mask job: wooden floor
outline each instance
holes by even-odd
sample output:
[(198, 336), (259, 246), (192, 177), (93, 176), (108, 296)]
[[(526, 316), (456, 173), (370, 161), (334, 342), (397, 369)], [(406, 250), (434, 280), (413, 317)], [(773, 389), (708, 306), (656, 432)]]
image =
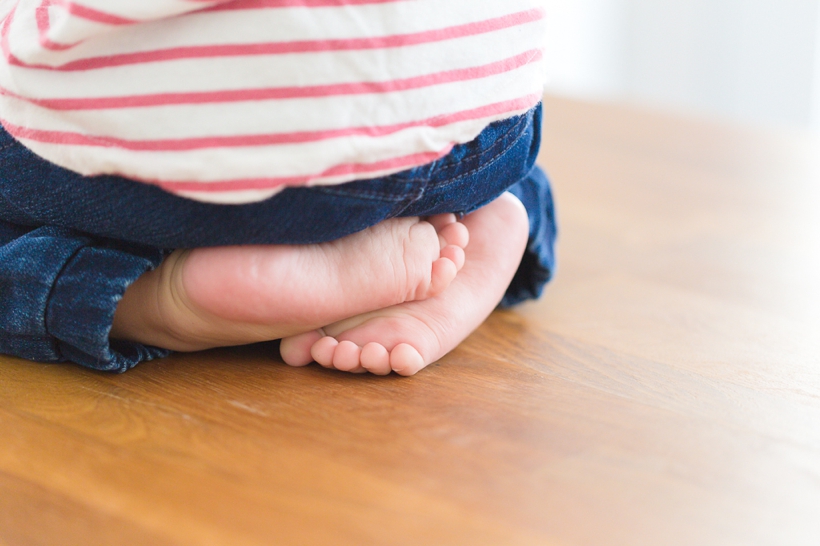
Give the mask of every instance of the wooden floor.
[(313, 367), (293, 370), (278, 362), (272, 344), (171, 357), (118, 376), (89, 372), (70, 365), (44, 365), (0, 357), (0, 545), (369, 545), (818, 545), (820, 540), (820, 145), (807, 137), (708, 124), (634, 110), (549, 99), (546, 103), (546, 132), (542, 162), (553, 175), (561, 227), (559, 274), (543, 301), (496, 314), (454, 353), (414, 378), (353, 377)]

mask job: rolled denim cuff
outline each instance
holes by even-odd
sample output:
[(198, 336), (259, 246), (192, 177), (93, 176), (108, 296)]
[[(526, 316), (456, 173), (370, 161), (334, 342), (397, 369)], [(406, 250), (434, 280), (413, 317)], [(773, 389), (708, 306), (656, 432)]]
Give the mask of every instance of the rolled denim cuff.
[(109, 341), (108, 337), (117, 305), (126, 288), (143, 273), (158, 266), (164, 257), (162, 250), (88, 236), (73, 230), (49, 226), (27, 227), (0, 220), (0, 352), (32, 360), (54, 362), (69, 360), (96, 369), (122, 372), (145, 360), (167, 355), (168, 351), (133, 343)]
[(541, 167), (535, 166), (527, 177), (507, 190), (519, 199), (527, 210), (530, 230), (527, 247), (519, 267), (502, 300), (500, 307), (509, 307), (530, 299), (538, 299), (542, 294), (546, 285), (552, 278), (556, 264), (555, 247), (557, 228), (554, 205), (549, 182)]
[(117, 305), (128, 286), (144, 273), (157, 267), (162, 260), (163, 254), (160, 250), (133, 246), (122, 248), (123, 244), (105, 244), (98, 246), (84, 246), (78, 249), (65, 264), (54, 284), (48, 300), (45, 315), (46, 331), (56, 342), (56, 349), (63, 359), (102, 371), (124, 372), (142, 361), (167, 356), (170, 351), (137, 343), (118, 340), (109, 340), (109, 335)]

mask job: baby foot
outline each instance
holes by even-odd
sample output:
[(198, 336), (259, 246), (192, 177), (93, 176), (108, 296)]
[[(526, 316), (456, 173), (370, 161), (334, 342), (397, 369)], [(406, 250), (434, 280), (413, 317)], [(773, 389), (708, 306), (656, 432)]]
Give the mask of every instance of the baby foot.
[(526, 210), (517, 198), (507, 193), (492, 203), (462, 219), (472, 239), (466, 251), (466, 264), (448, 289), (434, 297), (421, 301), (410, 302), (367, 313), (334, 323), (321, 329), (283, 339), (280, 349), (284, 361), (293, 366), (302, 366), (314, 361), (325, 367), (356, 373), (370, 372), (381, 376), (394, 372), (408, 377), (451, 351), (485, 320), (501, 300), (518, 267), (526, 245), (529, 230)]
[[(144, 275), (126, 293), (116, 312), (113, 336), (183, 351), (277, 339), (362, 313), (401, 303), (428, 298), (441, 293), (453, 280), (464, 263), (464, 250), (469, 238), (467, 228), (450, 213), (423, 220), (416, 218), (395, 218), (336, 241), (313, 245), (281, 245), (202, 248), (174, 253), (155, 271)], [(151, 310), (156, 327), (151, 331), (151, 339), (144, 339), (146, 327), (129, 323), (128, 308), (146, 301), (159, 301)]]

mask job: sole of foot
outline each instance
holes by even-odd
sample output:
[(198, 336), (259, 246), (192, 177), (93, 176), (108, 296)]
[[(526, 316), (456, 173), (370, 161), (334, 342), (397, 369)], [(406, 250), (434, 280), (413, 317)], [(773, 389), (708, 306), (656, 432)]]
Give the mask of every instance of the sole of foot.
[[(333, 242), (310, 245), (275, 245), (202, 248), (175, 252), (155, 271), (141, 277), (126, 293), (115, 315), (114, 336), (182, 351), (188, 351), (277, 339), (362, 313), (405, 302), (429, 298), (441, 293), (451, 284), (464, 264), (469, 235), (467, 228), (450, 213), (423, 220), (416, 218), (395, 218)], [(130, 307), (139, 306), (140, 301), (153, 301), (153, 329), (141, 327), (124, 317)]]
[(309, 332), (283, 339), (280, 348), (282, 358), (288, 365), (301, 366), (316, 362), (325, 367), (347, 372), (386, 375), (393, 372), (406, 376), (411, 376), (451, 351), (485, 320), (501, 300), (519, 265), (525, 249), (529, 230), (526, 210), (517, 198), (508, 193), (462, 220), (471, 235), (464, 267), (449, 287), (437, 296), (421, 301), (408, 302), (352, 317)]

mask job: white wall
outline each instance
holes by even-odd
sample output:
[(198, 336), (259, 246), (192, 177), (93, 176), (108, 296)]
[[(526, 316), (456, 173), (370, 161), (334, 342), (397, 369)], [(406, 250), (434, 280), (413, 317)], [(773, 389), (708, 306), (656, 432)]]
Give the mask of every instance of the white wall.
[(817, 31), (815, 42), (815, 59), (814, 70), (813, 91), (812, 116), (812, 126), (816, 131), (820, 131), (820, 8), (818, 8), (817, 23), (815, 27)]
[(625, 19), (624, 0), (540, 0), (547, 12), (547, 60), (551, 89), (556, 92), (592, 98), (605, 97), (619, 94), (623, 91), (625, 72)]
[(548, 13), (548, 53), (552, 91), (569, 95), (631, 101), (745, 121), (820, 127), (820, 0), (541, 0)]

